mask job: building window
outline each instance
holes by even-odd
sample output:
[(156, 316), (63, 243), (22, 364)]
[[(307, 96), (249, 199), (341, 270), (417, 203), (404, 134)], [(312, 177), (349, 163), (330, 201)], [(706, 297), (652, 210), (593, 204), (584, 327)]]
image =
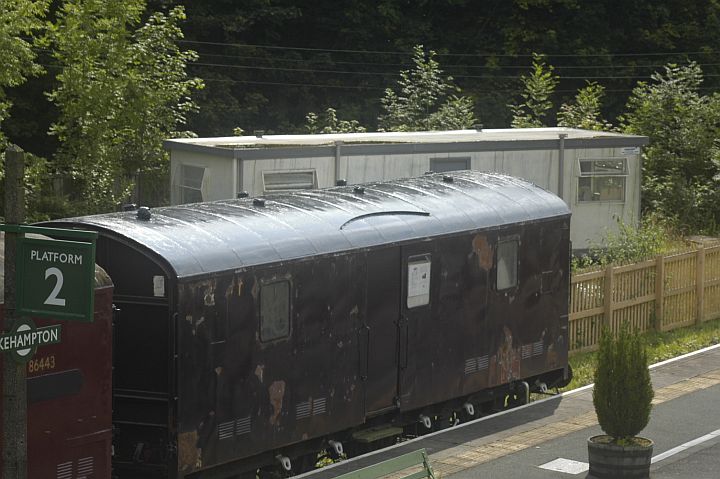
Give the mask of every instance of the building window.
[(205, 175), (205, 168), (196, 166), (186, 165), (181, 165), (180, 200), (181, 203), (193, 203), (202, 202), (203, 200), (202, 186)]
[(260, 340), (263, 342), (271, 341), (289, 336), (290, 330), (290, 282), (285, 280), (262, 284), (260, 291)]
[(498, 240), (496, 269), (497, 273), (496, 278), (496, 289), (499, 291), (515, 287), (518, 283), (517, 279), (518, 263), (517, 253), (518, 251), (518, 242), (517, 238)]
[(469, 170), (471, 161), (470, 157), (458, 157), (454, 158), (430, 158), (430, 171), (437, 173), (461, 170)]
[(279, 192), (291, 191), (317, 188), (317, 177), (315, 169), (307, 170), (262, 171), (264, 194)]
[(580, 174), (578, 180), (578, 202), (607, 201), (614, 201), (623, 202), (625, 199), (625, 189), (627, 173), (627, 167), (626, 158), (602, 158), (598, 159), (579, 159), (579, 164)]

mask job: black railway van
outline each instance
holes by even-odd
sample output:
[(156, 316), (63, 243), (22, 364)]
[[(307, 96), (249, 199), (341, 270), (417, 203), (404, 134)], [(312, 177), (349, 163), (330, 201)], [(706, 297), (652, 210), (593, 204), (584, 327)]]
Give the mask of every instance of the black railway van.
[(262, 198), (220, 201), (60, 220), (49, 225), (98, 230), (97, 261), (113, 279), (119, 316), (116, 327), (114, 377), (114, 472), (120, 477), (227, 477), (273, 465), (296, 473), (313, 465), (319, 450), (350, 451), (412, 426), (422, 432), (477, 415), (487, 404), (502, 407), (508, 398), (568, 381), (569, 209), (562, 200), (537, 186), (508, 176), (467, 171), (371, 184), (276, 194)]

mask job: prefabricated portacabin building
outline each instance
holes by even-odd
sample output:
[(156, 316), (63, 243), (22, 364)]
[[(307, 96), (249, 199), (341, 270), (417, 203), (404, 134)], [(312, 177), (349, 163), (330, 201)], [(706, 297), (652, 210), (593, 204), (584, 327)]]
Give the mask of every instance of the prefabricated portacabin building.
[(343, 183), (352, 184), (419, 176), (429, 171), (436, 172), (466, 169), (504, 173), (530, 181), (558, 195), (568, 204), (572, 212), (571, 235), (574, 250), (584, 250), (601, 241), (607, 230), (616, 230), (618, 218), (626, 223), (638, 223), (640, 215), (641, 148), (648, 143), (648, 137), (568, 128), (551, 128), (463, 130), (455, 131), (359, 133), (303, 135), (266, 135), (210, 138), (170, 139), (164, 142), (171, 158), (171, 204), (179, 204), (226, 199), (244, 195), (257, 196), (293, 190), (323, 188)]

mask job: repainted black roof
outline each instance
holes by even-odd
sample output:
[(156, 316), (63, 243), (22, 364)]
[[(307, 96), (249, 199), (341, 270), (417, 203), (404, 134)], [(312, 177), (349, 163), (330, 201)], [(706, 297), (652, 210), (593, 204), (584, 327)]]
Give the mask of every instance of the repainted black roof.
[(526, 181), (501, 174), (463, 171), (361, 185), (365, 192), (355, 192), (359, 185), (317, 190), (307, 190), (263, 197), (264, 206), (256, 205), (257, 199), (250, 198), (153, 208), (149, 220), (139, 220), (135, 211), (89, 216), (54, 221), (45, 225), (97, 230), (101, 234), (152, 252), (165, 259), (179, 277), (191, 276), (393, 243), (469, 230), (476, 230), (571, 214), (567, 205), (555, 195)]

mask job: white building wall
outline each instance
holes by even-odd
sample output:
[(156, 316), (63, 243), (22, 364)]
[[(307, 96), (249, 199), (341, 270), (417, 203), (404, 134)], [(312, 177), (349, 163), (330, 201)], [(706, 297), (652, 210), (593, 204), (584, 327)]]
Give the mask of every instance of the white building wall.
[(403, 154), (399, 155), (375, 155), (343, 157), (341, 161), (340, 173), (347, 173), (340, 178), (346, 179), (349, 184), (354, 184), (419, 176), (429, 169), (429, 156), (417, 154)]
[[(574, 249), (587, 249), (593, 246), (600, 245), (608, 232), (618, 232), (618, 219), (624, 223), (636, 225), (640, 219), (640, 190), (641, 164), (639, 151), (630, 154), (624, 148), (603, 148), (601, 149), (579, 149), (566, 151), (565, 160), (572, 165), (566, 165), (566, 170), (571, 167), (571, 174), (567, 175), (565, 179), (566, 191), (570, 194), (565, 197), (573, 212), (571, 223), (571, 237)], [(615, 201), (581, 202), (578, 198), (579, 159), (600, 158), (619, 158), (626, 157), (627, 167), (627, 176), (625, 182), (625, 198), (623, 202)]]
[[(492, 165), (487, 158), (480, 162), (479, 168), (473, 165), (473, 169), (503, 173), (523, 179), (555, 193), (558, 192), (557, 184), (558, 172), (558, 152), (554, 150), (521, 150), (517, 151), (505, 151), (489, 152), (492, 157)], [(488, 153), (480, 153), (487, 156)]]
[[(250, 196), (258, 196), (264, 194), (263, 172), (302, 170), (315, 170), (316, 174), (318, 188), (325, 188), (335, 185), (335, 161), (334, 157), (309, 157), (307, 158), (287, 158), (252, 160), (239, 160), (240, 164), (242, 179), (242, 187), (237, 191), (247, 191)], [(234, 193), (231, 197), (235, 197)]]
[[(559, 150), (519, 150), (420, 154), (347, 156), (341, 155), (337, 162), (334, 156), (303, 158), (287, 158), (248, 160), (239, 160), (195, 152), (173, 150), (171, 157), (171, 203), (179, 204), (180, 164), (206, 167), (206, 177), (203, 183), (203, 197), (205, 201), (232, 198), (240, 191), (246, 191), (252, 196), (264, 194), (263, 171), (316, 170), (317, 187), (323, 188), (335, 185), (336, 178), (345, 179), (351, 184), (418, 176), (429, 170), (432, 158), (469, 158), (472, 170), (499, 172), (522, 178), (557, 194), (558, 186)], [(618, 218), (627, 223), (637, 224), (639, 218), (640, 192), (640, 166), (639, 149), (627, 148), (585, 148), (564, 150), (563, 198), (572, 210), (571, 235), (574, 249), (585, 249), (600, 243), (607, 230), (616, 231)], [(578, 197), (579, 158), (608, 158), (627, 157), (627, 172), (624, 201), (579, 202)]]
[(203, 201), (211, 201), (235, 197), (235, 191), (237, 176), (236, 163), (231, 159), (215, 155), (179, 150), (172, 150), (170, 170), (171, 180), (171, 204), (181, 204), (182, 165), (186, 165), (205, 168), (202, 187)]

